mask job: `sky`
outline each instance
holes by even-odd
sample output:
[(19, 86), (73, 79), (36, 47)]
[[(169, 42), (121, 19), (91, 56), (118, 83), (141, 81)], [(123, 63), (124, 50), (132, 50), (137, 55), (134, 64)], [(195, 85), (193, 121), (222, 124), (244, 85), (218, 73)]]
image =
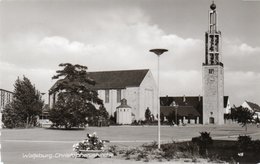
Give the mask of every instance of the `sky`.
[[(160, 57), (160, 95), (179, 96), (195, 96), (202, 95), (202, 66), (205, 54), (205, 33), (208, 29), (208, 12), (212, 0), (81, 0), (0, 0), (0, 88), (12, 91), (15, 80), (23, 75), (29, 78), (40, 92), (46, 93), (55, 82), (52, 77), (59, 68), (60, 63), (82, 64), (88, 67), (88, 71), (99, 71), (139, 69), (150, 69), (157, 80), (157, 57), (148, 50), (155, 48), (165, 48), (169, 50)], [(240, 105), (246, 100), (260, 104), (260, 68), (259, 64), (260, 58), (260, 0), (215, 0), (218, 14), (218, 28), (222, 33), (222, 62), (224, 66), (225, 95), (230, 96), (230, 104)], [(47, 99), (47, 93), (44, 98)]]

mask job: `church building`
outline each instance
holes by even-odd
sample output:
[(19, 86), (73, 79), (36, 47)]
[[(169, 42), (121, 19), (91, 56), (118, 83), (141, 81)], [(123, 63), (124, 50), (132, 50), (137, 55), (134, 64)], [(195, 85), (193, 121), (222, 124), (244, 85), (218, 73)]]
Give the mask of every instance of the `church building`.
[(202, 74), (203, 82), (203, 124), (217, 124), (219, 125), (224, 124), (224, 111), (223, 107), (224, 87), (224, 73), (222, 60), (221, 43), (221, 33), (218, 29), (217, 22), (217, 15), (216, 6), (213, 1), (210, 7), (209, 16), (209, 23), (208, 30), (205, 34), (205, 62), (203, 63), (202, 70), (203, 76)]
[[(129, 107), (131, 107), (131, 120), (145, 120), (145, 111), (148, 107), (154, 116), (156, 116), (158, 112), (157, 111), (158, 100), (157, 95), (157, 85), (150, 70), (148, 69), (144, 69), (140, 70), (129, 70), (111, 71), (89, 72), (89, 77), (97, 83), (90, 88), (97, 91), (100, 99), (102, 99), (105, 107), (110, 116), (115, 116), (115, 114), (122, 104), (121, 105), (121, 100), (124, 99)], [(49, 100), (50, 108), (52, 108), (57, 98), (56, 93), (49, 95)], [(54, 84), (53, 88), (57, 84)]]

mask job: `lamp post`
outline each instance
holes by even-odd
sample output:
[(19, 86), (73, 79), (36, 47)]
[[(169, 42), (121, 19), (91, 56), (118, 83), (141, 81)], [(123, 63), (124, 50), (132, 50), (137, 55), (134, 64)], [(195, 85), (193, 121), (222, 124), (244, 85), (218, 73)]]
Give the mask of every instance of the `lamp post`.
[(159, 76), (160, 64), (159, 66), (160, 59), (160, 55), (164, 54), (162, 53), (169, 51), (166, 49), (152, 49), (149, 51), (155, 53), (158, 57), (158, 62), (157, 67), (158, 65), (157, 74), (157, 80), (158, 88), (157, 86), (158, 102), (157, 110), (158, 112), (158, 149), (162, 148), (161, 147), (160, 138), (160, 97), (159, 93), (160, 89), (159, 80)]
[(174, 100), (173, 105), (174, 109), (175, 107), (175, 124), (178, 125), (178, 123), (177, 120), (178, 122), (177, 118), (178, 106), (177, 102), (176, 104)]
[(170, 106), (174, 107), (175, 111), (174, 109), (175, 113), (175, 124), (178, 125), (177, 120), (178, 104), (174, 101), (173, 101)]

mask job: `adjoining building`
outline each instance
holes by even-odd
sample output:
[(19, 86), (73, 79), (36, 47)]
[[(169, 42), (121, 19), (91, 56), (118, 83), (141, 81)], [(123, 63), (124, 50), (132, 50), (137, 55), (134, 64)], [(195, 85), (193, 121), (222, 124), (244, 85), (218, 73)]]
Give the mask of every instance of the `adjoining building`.
[[(111, 71), (89, 72), (89, 77), (97, 83), (93, 86), (90, 86), (90, 88), (97, 91), (99, 96), (103, 101), (105, 107), (110, 116), (114, 116), (117, 108), (121, 103), (121, 99), (126, 99), (128, 104), (131, 108), (132, 115), (134, 118), (134, 120), (145, 120), (145, 111), (148, 107), (154, 116), (157, 115), (157, 106), (158, 102), (157, 95), (157, 86), (153, 76), (149, 69), (143, 69), (141, 70), (129, 70)], [(52, 94), (49, 94), (49, 100), (50, 108), (52, 108), (57, 98), (56, 93)], [(56, 86), (59, 81), (58, 80), (51, 89)]]
[(37, 117), (37, 122), (40, 127), (49, 127), (53, 124), (52, 123), (49, 119), (49, 110), (50, 112), (49, 104), (45, 104), (42, 109), (42, 111), (40, 115), (38, 116)]
[[(164, 115), (164, 116), (168, 116), (172, 113), (176, 118), (176, 114), (178, 119), (174, 118), (174, 123), (177, 119), (177, 124), (179, 123), (190, 124), (202, 124), (203, 122), (203, 97), (201, 96), (180, 96), (174, 97), (167, 96), (163, 97), (160, 97), (161, 113), (165, 114)], [(224, 112), (226, 111), (230, 111), (230, 104), (229, 97), (224, 95), (223, 100), (223, 106), (221, 110)], [(223, 114), (223, 118), (224, 120), (224, 116)]]
[(127, 101), (126, 99), (122, 99), (121, 101), (121, 105), (116, 108), (116, 123), (119, 124), (131, 124), (133, 121), (132, 116), (131, 107), (127, 105)]
[[(14, 93), (10, 91), (4, 89), (0, 89), (0, 119), (2, 120), (2, 112), (7, 104), (11, 103), (13, 99), (13, 95)], [(0, 128), (2, 128), (2, 122), (1, 120), (0, 123)]]
[(10, 91), (2, 89), (0, 89), (0, 107), (1, 111), (3, 110), (6, 105), (10, 103), (13, 99), (13, 95), (14, 93)]
[(260, 118), (260, 106), (257, 104), (252, 102), (246, 101), (245, 100), (241, 106), (245, 108), (248, 108), (250, 111), (255, 112), (254, 118), (258, 118), (256, 117)]

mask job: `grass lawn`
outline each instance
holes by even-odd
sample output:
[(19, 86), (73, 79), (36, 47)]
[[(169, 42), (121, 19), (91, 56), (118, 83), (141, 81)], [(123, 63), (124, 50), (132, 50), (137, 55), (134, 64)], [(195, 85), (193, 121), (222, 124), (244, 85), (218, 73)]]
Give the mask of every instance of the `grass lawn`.
[[(47, 163), (54, 164), (81, 163), (135, 163), (135, 161), (125, 161), (121, 159), (111, 158), (113, 159), (83, 159), (79, 158), (75, 159), (65, 155), (73, 153), (72, 148), (73, 144), (84, 139), (87, 133), (91, 133), (96, 132), (100, 139), (104, 139), (112, 141), (107, 145), (115, 145), (123, 147), (126, 146), (136, 146), (144, 144), (142, 143), (152, 142), (157, 140), (157, 127), (153, 126), (144, 127), (140, 126), (113, 126), (109, 127), (88, 127), (84, 130), (58, 130), (37, 128), (33, 129), (3, 129), (2, 132), (1, 141), (2, 161), (6, 164), (17, 164), (15, 163), (24, 164), (33, 163), (42, 164)], [(175, 141), (188, 140), (195, 136), (199, 136), (199, 132), (205, 131), (210, 132), (212, 137), (218, 139), (237, 140), (237, 135), (245, 133), (244, 129), (237, 125), (213, 126), (204, 126), (198, 125), (196, 126), (174, 127), (165, 126), (161, 128), (161, 140), (165, 143)], [(251, 134), (253, 139), (260, 139), (260, 129), (253, 125), (249, 126), (247, 134)], [(41, 154), (43, 157), (32, 158), (32, 154), (37, 155)], [(31, 155), (30, 158), (26, 158), (26, 156)]]

